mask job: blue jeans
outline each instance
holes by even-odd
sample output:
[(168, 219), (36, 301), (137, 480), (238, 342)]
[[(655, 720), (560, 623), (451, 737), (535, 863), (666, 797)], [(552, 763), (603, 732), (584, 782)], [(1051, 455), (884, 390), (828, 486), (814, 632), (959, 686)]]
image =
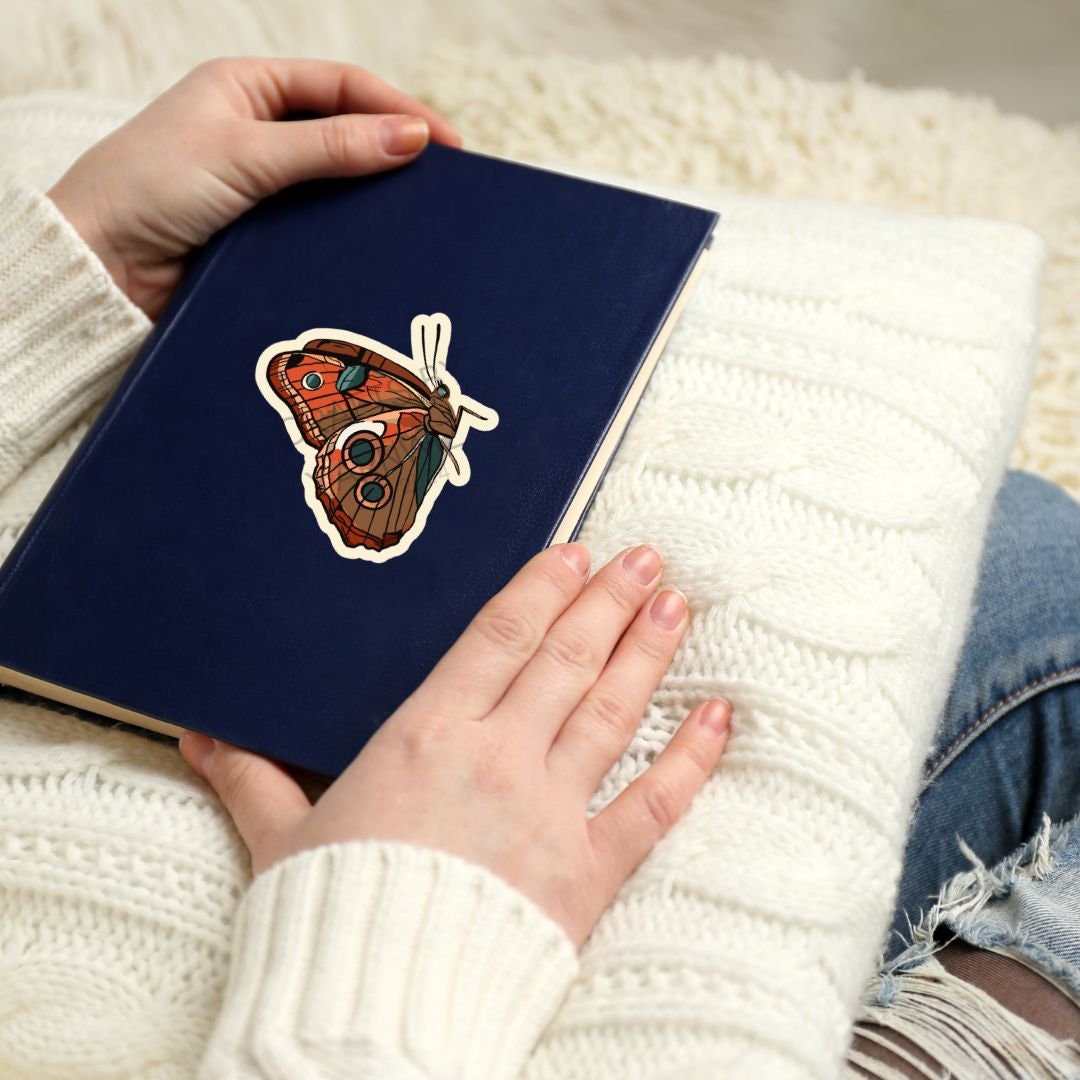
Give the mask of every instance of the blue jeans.
[[(926, 764), (915, 818), (909, 838), (887, 957), (895, 958), (909, 942), (909, 929), (934, 902), (946, 882), (974, 865), (957, 838), (988, 868), (1001, 863), (997, 877), (989, 876), (991, 898), (949, 926), (976, 945), (1007, 948), (1050, 971), (1080, 997), (1080, 506), (1055, 485), (1026, 473), (1010, 472), (1000, 490), (989, 527), (971, 621), (948, 701)], [(1015, 875), (1016, 866), (1029, 866), (1040, 859), (1037, 873)]]

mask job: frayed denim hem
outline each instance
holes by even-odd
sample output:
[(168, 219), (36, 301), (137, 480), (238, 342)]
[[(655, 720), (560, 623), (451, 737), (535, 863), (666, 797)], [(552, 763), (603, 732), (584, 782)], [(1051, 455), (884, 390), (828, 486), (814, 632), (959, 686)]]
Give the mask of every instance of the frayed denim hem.
[[(953, 877), (942, 889), (935, 904), (910, 931), (910, 943), (902, 953), (883, 965), (865, 993), (854, 1032), (904, 1058), (920, 1076), (970, 1078), (1018, 1076), (1054, 1080), (1080, 1077), (1080, 1048), (1075, 1042), (1059, 1040), (1013, 1013), (979, 988), (947, 971), (933, 954), (958, 937), (977, 947), (1003, 953), (1044, 975), (1068, 996), (1080, 1003), (1080, 941), (1080, 817), (1055, 825), (1045, 816), (1040, 830), (1026, 844), (993, 868), (988, 868), (961, 842), (972, 868)], [(871, 1076), (889, 1080), (906, 1076), (887, 1064), (852, 1049), (847, 1060)], [(883, 1028), (907, 1038), (937, 1062), (936, 1068), (913, 1056), (883, 1034)]]

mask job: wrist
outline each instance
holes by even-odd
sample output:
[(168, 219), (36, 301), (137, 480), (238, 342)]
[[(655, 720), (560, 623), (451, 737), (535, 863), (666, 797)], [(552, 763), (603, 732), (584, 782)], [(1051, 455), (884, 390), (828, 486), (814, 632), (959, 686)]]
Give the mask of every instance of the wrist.
[(133, 302), (137, 302), (131, 295), (123, 262), (118, 258), (100, 226), (96, 213), (71, 191), (65, 174), (45, 195), (55, 206), (98, 260), (117, 286)]

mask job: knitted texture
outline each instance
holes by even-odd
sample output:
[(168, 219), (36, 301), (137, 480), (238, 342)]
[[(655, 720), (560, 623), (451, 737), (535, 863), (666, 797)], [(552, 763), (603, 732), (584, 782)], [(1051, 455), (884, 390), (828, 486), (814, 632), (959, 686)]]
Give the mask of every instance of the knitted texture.
[[(711, 270), (679, 324), (581, 536), (602, 559), (637, 536), (655, 540), (666, 553), (669, 577), (690, 596), (691, 628), (670, 674), (651, 703), (638, 736), (596, 794), (595, 810), (644, 769), (694, 702), (721, 692), (732, 700), (737, 721), (720, 773), (620, 894), (583, 951), (581, 975), (530, 1063), (528, 1076), (661, 1074), (668, 1067), (739, 1076), (833, 1075), (846, 1046), (848, 1018), (891, 913), (911, 799), (963, 634), (984, 520), (1023, 402), (1034, 343), (1039, 242), (1027, 231), (971, 220), (934, 221), (799, 202), (774, 203), (729, 197), (711, 202), (724, 212)], [(644, 1014), (668, 1019), (662, 1036), (634, 1020)]]
[(123, 733), (102, 731), (52, 711), (3, 701), (0, 716), (0, 1013), (0, 1076), (39, 1080), (122, 1077), (174, 1080), (189, 1076), (215, 1016), (229, 954), (229, 916), (246, 883), (243, 849), (206, 793), (197, 786), (175, 753)]
[(203, 1078), (293, 1080), (298, 1077), (515, 1077), (577, 970), (576, 951), (566, 934), (522, 895), (495, 876), (455, 856), (396, 843), (331, 845), (283, 862), (257, 878), (245, 902), (233, 948), (232, 968), (223, 1011), (199, 1074)]
[[(582, 952), (580, 971), (524, 1068), (528, 1077), (655, 1075), (835, 1076), (889, 914), (917, 772), (960, 644), (988, 510), (1018, 423), (1033, 359), (1040, 242), (1027, 230), (975, 220), (926, 218), (820, 204), (728, 197), (704, 199), (725, 214), (709, 269), (685, 310), (587, 521), (583, 537), (599, 562), (627, 542), (655, 541), (666, 554), (669, 580), (690, 596), (691, 630), (630, 748), (596, 793), (594, 812), (647, 767), (695, 701), (722, 692), (735, 702), (735, 727), (722, 768), (621, 892)], [(14, 1077), (190, 1076), (221, 1002), (230, 922), (245, 875), (242, 850), (215, 801), (167, 747), (8, 702), (0, 719), (0, 987), (0, 1073)], [(314, 972), (324, 997), (333, 983), (401, 986), (401, 958), (386, 950), (325, 951), (318, 967), (299, 945), (296, 911), (317, 920), (320, 906), (266, 900), (268, 890), (320, 893), (325, 854), (298, 856), (240, 907), (237, 958), (221, 1024), (240, 1014), (253, 1046), (268, 1035), (244, 1000), (298, 948), (286, 999)], [(36, 136), (5, 154), (26, 178), (49, 179), (59, 170), (42, 148), (105, 132), (109, 110), (58, 98), (26, 106)], [(306, 1013), (298, 1006), (266, 1010), (279, 1036), (292, 1015), (299, 1045), (340, 1047), (370, 1031), (337, 1025), (340, 1012)], [(522, 971), (506, 970), (525, 1009), (555, 1006), (561, 966), (524, 950)], [(416, 888), (436, 889), (437, 864), (379, 887), (388, 934), (409, 923)], [(25, 506), (63, 459), (59, 450), (26, 469), (0, 496)], [(390, 1008), (380, 1014), (380, 1048), (405, 1045), (413, 1006)], [(449, 999), (443, 1012), (484, 1043), (483, 1021)], [(459, 865), (461, 894), (446, 903), (467, 905), (484, 872)], [(460, 956), (462, 971), (479, 980), (483, 957)], [(42, 333), (49, 334), (49, 305), (36, 305)], [(543, 916), (536, 919), (529, 941), (544, 937)], [(108, 359), (93, 361), (107, 382)]]
[[(0, 390), (5, 424), (0, 431), (0, 489), (6, 485), (108, 391), (110, 379), (150, 327), (146, 314), (128, 301), (108, 303), (117, 290), (102, 264), (85, 246), (74, 243), (76, 232), (51, 202), (42, 203), (31, 187), (13, 179), (0, 182), (0, 289), (13, 316), (0, 327), (0, 352), (6, 359), (0, 367)], [(39, 322), (42, 309), (49, 311), (47, 328)]]

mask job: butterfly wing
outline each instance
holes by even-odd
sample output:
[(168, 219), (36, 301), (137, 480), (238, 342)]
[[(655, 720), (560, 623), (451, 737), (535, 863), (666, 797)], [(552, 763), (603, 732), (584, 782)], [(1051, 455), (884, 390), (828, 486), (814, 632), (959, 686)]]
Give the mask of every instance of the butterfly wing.
[(431, 428), (432, 389), (410, 371), (385, 356), (352, 343), (333, 339), (311, 339), (300, 349), (275, 354), (266, 368), (267, 383), (276, 395), (286, 403), (303, 441), (317, 449), (312, 475), (316, 496), (345, 545), (379, 551), (398, 543), (416, 521), (417, 512), (446, 458), (443, 442)]
[(317, 448), (349, 424), (391, 409), (427, 407), (430, 391), (415, 375), (382, 355), (347, 342), (325, 339), (314, 339), (305, 344), (303, 349), (279, 353), (270, 360), (266, 373), (267, 382), (274, 393), (286, 403), (305, 442)]
[(439, 438), (427, 428), (427, 413), (420, 408), (385, 411), (343, 427), (333, 439), (327, 440), (317, 454), (313, 476), (317, 497), (345, 544), (351, 547), (363, 546), (379, 551), (398, 543), (414, 523), (421, 502), (442, 463), (443, 449)]

